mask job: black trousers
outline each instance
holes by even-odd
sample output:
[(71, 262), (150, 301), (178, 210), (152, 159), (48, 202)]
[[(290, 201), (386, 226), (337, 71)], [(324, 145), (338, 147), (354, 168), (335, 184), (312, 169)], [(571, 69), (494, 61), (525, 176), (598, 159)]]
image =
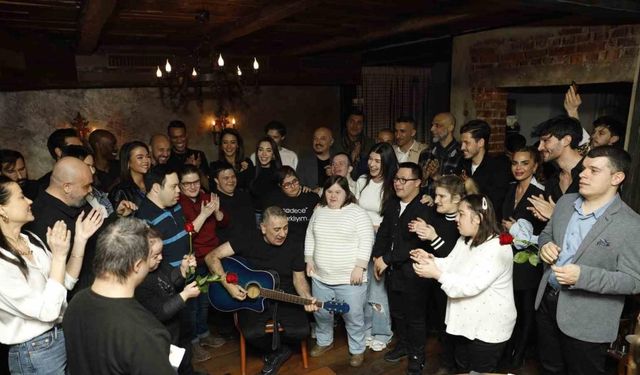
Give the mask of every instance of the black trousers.
[(535, 322), (536, 318), (535, 307), (536, 289), (528, 289), (514, 290), (514, 297), (517, 314), (517, 319), (512, 336), (507, 345), (507, 358), (519, 361), (523, 357), (528, 344), (535, 329)]
[(399, 345), (403, 345), (406, 349), (409, 355), (415, 355), (420, 358), (424, 358), (424, 353), (426, 338), (426, 305), (430, 295), (429, 280), (418, 277), (413, 272), (409, 261), (408, 270), (406, 265), (401, 266), (406, 269), (395, 269), (387, 273), (386, 279), (391, 316), (394, 326), (394, 332), (399, 339)]
[(570, 375), (605, 375), (606, 351), (609, 345), (605, 343), (592, 343), (579, 340), (568, 336), (561, 332), (558, 327), (556, 318), (558, 295), (548, 286), (536, 314), (538, 334), (538, 345), (541, 368), (541, 374)]
[[(273, 304), (269, 304), (265, 311), (261, 313), (245, 310), (239, 312), (238, 317), (241, 330), (248, 343), (265, 353), (270, 353), (273, 351), (272, 346), (272, 334), (265, 333), (265, 325), (268, 321), (273, 319)], [(309, 323), (306, 312), (302, 306), (284, 303), (278, 303), (277, 312), (277, 319), (279, 323), (285, 330), (279, 333), (281, 342), (294, 345), (298, 345), (300, 341), (309, 336)]]
[(456, 363), (456, 368), (457, 372), (468, 373), (472, 371), (483, 373), (493, 373), (497, 371), (498, 363), (502, 355), (507, 341), (500, 343), (488, 343), (477, 339), (471, 340), (465, 337), (451, 335), (454, 347), (454, 355)]

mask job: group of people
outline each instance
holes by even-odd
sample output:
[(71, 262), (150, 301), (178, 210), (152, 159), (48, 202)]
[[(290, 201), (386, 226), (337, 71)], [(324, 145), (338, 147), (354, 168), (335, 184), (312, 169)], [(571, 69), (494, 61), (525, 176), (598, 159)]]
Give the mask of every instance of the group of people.
[[(37, 181), (29, 179), (24, 158), (17, 150), (0, 150), (0, 336), (11, 373), (108, 374), (117, 373), (194, 374), (192, 363), (212, 358), (206, 347), (217, 348), (226, 342), (208, 330), (209, 301), (195, 280), (197, 276), (220, 275), (220, 283), (232, 297), (240, 301), (250, 298), (246, 284), (225, 278), (224, 257), (242, 256), (252, 268), (277, 273), (278, 289), (307, 298), (306, 306), (271, 301), (263, 312), (239, 311), (239, 326), (248, 343), (264, 353), (263, 374), (275, 374), (292, 353), (291, 346), (313, 334), (316, 341), (309, 354), (318, 358), (334, 348), (335, 314), (318, 307), (317, 301), (342, 300), (350, 306), (341, 316), (347, 335), (350, 367), (362, 366), (366, 350), (385, 351), (384, 360), (395, 364), (406, 357), (407, 375), (423, 374), (425, 363), (425, 345), (429, 331), (436, 331), (443, 351), (432, 373), (495, 372), (501, 367), (518, 368), (535, 337), (541, 371), (546, 374), (605, 374), (606, 348), (616, 337), (625, 296), (640, 293), (640, 258), (636, 250), (640, 217), (621, 200), (619, 192), (632, 162), (620, 145), (624, 132), (613, 118), (597, 119), (590, 144), (581, 146), (584, 131), (578, 119), (579, 96), (570, 87), (565, 104), (568, 114), (550, 119), (537, 128), (538, 146), (527, 146), (523, 136), (508, 135), (505, 155), (489, 156), (490, 127), (484, 120), (472, 120), (460, 127), (460, 140), (455, 139), (456, 119), (451, 113), (439, 113), (431, 123), (432, 146), (416, 141), (416, 122), (410, 117), (398, 117), (393, 128), (380, 130), (375, 141), (364, 133), (365, 114), (356, 110), (348, 115), (343, 136), (335, 140), (328, 126), (314, 130), (310, 152), (299, 155), (283, 146), (288, 131), (281, 122), (270, 122), (248, 158), (239, 131), (226, 128), (220, 135), (219, 159), (209, 164), (203, 151), (189, 149), (185, 123), (172, 120), (165, 134), (153, 134), (148, 144), (140, 141), (125, 142), (118, 150), (116, 136), (104, 129), (94, 130), (85, 145), (73, 129), (57, 129), (46, 143), (55, 163), (52, 170)], [(274, 336), (264, 330), (267, 320), (284, 329)], [(526, 263), (514, 263), (514, 255), (526, 252)]]

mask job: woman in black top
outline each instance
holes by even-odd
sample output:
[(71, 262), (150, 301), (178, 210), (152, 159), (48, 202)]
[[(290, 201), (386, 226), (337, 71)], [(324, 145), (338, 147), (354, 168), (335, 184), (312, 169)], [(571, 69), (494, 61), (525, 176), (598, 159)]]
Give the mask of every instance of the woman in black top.
[(281, 168), (282, 164), (277, 144), (269, 137), (264, 137), (257, 142), (255, 154), (256, 154), (256, 164), (254, 177), (250, 183), (249, 188), (252, 198), (256, 215), (256, 219), (258, 223), (260, 222), (261, 214), (265, 208), (265, 200), (274, 190), (278, 189), (278, 182), (276, 172)]
[[(538, 219), (527, 208), (530, 204), (527, 198), (532, 196), (545, 195), (544, 187), (536, 181), (535, 174), (540, 163), (540, 154), (535, 148), (526, 147), (515, 151), (512, 157), (511, 169), (516, 182), (511, 185), (506, 195), (503, 207), (503, 218), (502, 223), (503, 229), (511, 233), (514, 238), (537, 243), (537, 237), (546, 224)], [(521, 368), (528, 339), (534, 328), (534, 305), (536, 293), (542, 273), (542, 265), (533, 266), (528, 261), (522, 264), (514, 263), (513, 278), (514, 296), (518, 315), (512, 338), (508, 345), (506, 355), (511, 356), (509, 359), (513, 368)], [(512, 245), (514, 253), (526, 249), (522, 248), (518, 249)], [(535, 246), (528, 249), (537, 253)]]
[(120, 149), (119, 156), (121, 167), (120, 169), (121, 173), (119, 183), (109, 192), (109, 199), (114, 207), (118, 207), (122, 200), (130, 201), (139, 206), (146, 194), (146, 190), (144, 184), (144, 176), (148, 171), (151, 164), (149, 150), (145, 143), (138, 141), (133, 141), (124, 144)]
[[(245, 156), (243, 139), (237, 130), (231, 128), (227, 128), (221, 131), (218, 159), (216, 162), (212, 162), (210, 166), (210, 172), (219, 169), (219, 164), (225, 162), (233, 166), (237, 180), (237, 188), (244, 190), (248, 190), (250, 182), (254, 176), (254, 166), (250, 159)], [(212, 191), (215, 185), (214, 181), (210, 181), (209, 186)]]
[(265, 200), (265, 208), (271, 206), (277, 206), (283, 209), (288, 218), (288, 224), (289, 228), (288, 237), (289, 241), (293, 241), (303, 249), (306, 232), (309, 221), (319, 200), (318, 195), (312, 192), (304, 192), (297, 174), (294, 169), (288, 166), (283, 166), (277, 171), (276, 176), (280, 189), (272, 191)]

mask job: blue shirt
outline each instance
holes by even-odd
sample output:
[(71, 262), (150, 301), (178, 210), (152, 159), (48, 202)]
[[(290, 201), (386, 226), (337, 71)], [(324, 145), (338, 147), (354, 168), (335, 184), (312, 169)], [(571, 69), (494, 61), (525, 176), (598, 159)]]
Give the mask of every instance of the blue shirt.
[[(574, 211), (567, 226), (565, 235), (561, 250), (555, 265), (560, 266), (572, 263), (575, 255), (582, 242), (595, 223), (604, 213), (617, 197), (617, 194), (614, 198), (598, 209), (586, 215), (582, 208), (584, 200), (580, 195), (574, 203)], [(555, 289), (560, 289), (560, 286), (553, 271), (552, 270), (549, 280), (549, 284)]]
[(162, 234), (163, 249), (162, 253), (163, 257), (162, 263), (168, 263), (174, 267), (180, 266), (184, 255), (187, 255), (189, 251), (189, 236), (185, 229), (185, 220), (180, 203), (166, 209), (162, 209), (146, 197), (145, 197), (139, 206), (136, 217), (144, 220), (151, 226), (158, 230)]

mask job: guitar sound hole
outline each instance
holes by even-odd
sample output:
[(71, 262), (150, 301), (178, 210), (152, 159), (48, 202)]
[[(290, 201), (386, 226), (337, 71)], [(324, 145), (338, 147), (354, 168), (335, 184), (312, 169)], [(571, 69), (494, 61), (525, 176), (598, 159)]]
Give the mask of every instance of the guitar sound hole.
[(255, 284), (249, 284), (247, 288), (246, 287), (247, 293), (247, 297), (251, 299), (255, 299), (255, 298), (259, 297), (260, 293), (260, 289), (259, 285)]

